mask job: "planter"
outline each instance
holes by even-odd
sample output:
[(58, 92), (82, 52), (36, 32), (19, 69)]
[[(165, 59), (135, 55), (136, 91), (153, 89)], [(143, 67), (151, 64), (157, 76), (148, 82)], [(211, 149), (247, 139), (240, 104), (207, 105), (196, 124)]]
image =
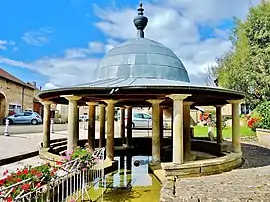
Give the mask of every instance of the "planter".
[(258, 128), (256, 130), (256, 135), (258, 139), (258, 141), (259, 143), (268, 147), (270, 147), (270, 130), (266, 129), (262, 129)]

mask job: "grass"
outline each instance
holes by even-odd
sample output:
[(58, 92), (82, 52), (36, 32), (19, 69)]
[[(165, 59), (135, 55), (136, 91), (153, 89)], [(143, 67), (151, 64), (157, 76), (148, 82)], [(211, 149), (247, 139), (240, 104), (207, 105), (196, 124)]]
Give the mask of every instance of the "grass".
[[(194, 129), (194, 136), (197, 137), (207, 137), (208, 129), (208, 127), (206, 126), (195, 126)], [(253, 137), (257, 134), (255, 132), (251, 130), (248, 126), (240, 126), (240, 133), (241, 137)], [(227, 126), (222, 130), (223, 138), (231, 138), (232, 131), (232, 127), (231, 126)], [(216, 128), (214, 128), (213, 130), (215, 137), (216, 135)]]

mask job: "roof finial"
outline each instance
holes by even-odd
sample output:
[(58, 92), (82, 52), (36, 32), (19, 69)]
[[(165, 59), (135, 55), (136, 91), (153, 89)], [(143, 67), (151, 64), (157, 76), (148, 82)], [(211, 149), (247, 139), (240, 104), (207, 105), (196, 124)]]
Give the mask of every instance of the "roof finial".
[(138, 32), (138, 37), (140, 38), (144, 38), (144, 30), (147, 25), (148, 21), (148, 18), (144, 16), (143, 10), (144, 12), (144, 10), (142, 2), (141, 2), (138, 9), (137, 8), (138, 12), (138, 16), (135, 17), (133, 21), (136, 28), (137, 28)]

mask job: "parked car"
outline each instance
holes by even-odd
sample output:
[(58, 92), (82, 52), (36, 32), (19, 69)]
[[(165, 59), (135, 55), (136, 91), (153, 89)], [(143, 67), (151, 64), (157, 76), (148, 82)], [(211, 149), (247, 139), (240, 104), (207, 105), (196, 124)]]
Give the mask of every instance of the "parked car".
[(40, 123), (42, 123), (42, 119), (40, 115), (38, 113), (34, 112), (25, 111), (25, 112), (20, 113), (8, 116), (3, 119), (3, 123), (5, 124), (7, 118), (9, 120), (9, 124), (25, 124), (30, 123), (28, 124), (36, 125)]
[(85, 121), (87, 122), (89, 118), (88, 119), (88, 115), (81, 115), (80, 114), (79, 119), (80, 122)]
[[(132, 115), (132, 128), (152, 128), (152, 116), (149, 114), (145, 112), (133, 112)], [(163, 124), (165, 129), (166, 127), (167, 129), (167, 123), (168, 125), (167, 121), (164, 120)], [(127, 125), (127, 117), (126, 115), (125, 122), (126, 127)]]

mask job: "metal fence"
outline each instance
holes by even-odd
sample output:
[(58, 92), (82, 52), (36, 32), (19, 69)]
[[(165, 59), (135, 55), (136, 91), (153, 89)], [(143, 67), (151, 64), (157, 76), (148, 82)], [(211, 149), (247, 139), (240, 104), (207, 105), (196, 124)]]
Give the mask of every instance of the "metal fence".
[[(16, 186), (21, 186), (26, 183), (32, 184), (32, 179), (27, 179), (12, 185), (8, 187), (0, 188), (0, 202), (33, 202), (31, 201), (40, 202), (61, 202), (82, 201), (84, 200), (91, 201), (88, 192), (89, 189), (94, 186), (98, 183), (103, 183), (104, 177), (104, 155), (105, 149), (101, 148), (94, 151), (93, 156), (95, 160), (95, 163), (88, 167), (82, 169), (82, 163), (81, 159), (76, 159), (68, 162), (62, 165), (56, 172), (55, 178), (50, 181), (44, 185), (31, 190), (31, 192), (27, 192), (22, 191), (12, 200), (8, 199), (8, 197), (12, 192)], [(103, 193), (103, 190), (100, 192)]]

